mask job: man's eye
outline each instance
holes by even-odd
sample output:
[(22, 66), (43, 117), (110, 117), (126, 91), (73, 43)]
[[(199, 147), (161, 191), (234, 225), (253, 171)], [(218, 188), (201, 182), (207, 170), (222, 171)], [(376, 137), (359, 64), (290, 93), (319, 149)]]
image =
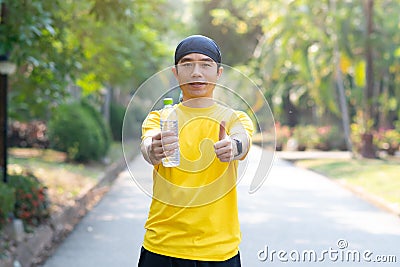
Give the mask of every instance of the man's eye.
[(188, 63), (183, 63), (182, 66), (185, 67), (192, 67), (193, 65), (193, 63), (187, 62)]
[(202, 66), (204, 67), (208, 67), (206, 68), (211, 67), (213, 66), (209, 63), (203, 63)]

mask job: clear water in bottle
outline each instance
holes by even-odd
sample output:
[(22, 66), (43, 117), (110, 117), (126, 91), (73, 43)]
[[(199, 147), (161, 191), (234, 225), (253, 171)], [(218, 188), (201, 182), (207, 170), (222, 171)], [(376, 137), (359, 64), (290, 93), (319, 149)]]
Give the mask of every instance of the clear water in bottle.
[[(171, 98), (168, 98), (164, 99), (164, 107), (161, 111), (160, 116), (160, 125), (161, 131), (171, 131), (175, 133), (177, 137), (178, 135), (178, 120), (177, 115), (174, 108), (173, 109), (172, 103), (173, 103)], [(180, 163), (180, 153), (179, 149), (180, 148), (176, 149), (172, 155), (165, 158), (163, 158), (162, 162), (163, 166), (168, 167), (175, 167), (179, 165)]]

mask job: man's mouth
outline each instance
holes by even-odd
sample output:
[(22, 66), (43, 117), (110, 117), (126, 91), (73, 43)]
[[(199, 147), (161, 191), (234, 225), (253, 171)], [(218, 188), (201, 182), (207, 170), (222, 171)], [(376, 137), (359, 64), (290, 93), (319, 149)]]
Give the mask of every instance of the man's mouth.
[(205, 82), (190, 82), (189, 85), (191, 85), (193, 87), (201, 87), (207, 85), (207, 83)]

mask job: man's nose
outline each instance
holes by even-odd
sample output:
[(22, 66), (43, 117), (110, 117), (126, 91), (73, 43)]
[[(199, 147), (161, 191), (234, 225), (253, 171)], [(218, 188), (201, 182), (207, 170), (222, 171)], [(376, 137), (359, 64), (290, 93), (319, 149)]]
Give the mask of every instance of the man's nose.
[(201, 72), (200, 64), (196, 63), (195, 62), (192, 73), (192, 77), (198, 77), (202, 75)]

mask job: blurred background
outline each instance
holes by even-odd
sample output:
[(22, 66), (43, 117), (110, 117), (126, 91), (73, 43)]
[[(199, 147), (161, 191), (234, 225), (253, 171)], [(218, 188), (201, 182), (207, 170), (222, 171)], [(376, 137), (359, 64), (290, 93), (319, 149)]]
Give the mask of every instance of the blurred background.
[[(21, 195), (16, 195), (17, 188), (10, 179), (11, 175), (34, 176), (47, 187), (54, 203), (62, 203), (65, 199), (57, 200), (63, 193), (68, 200), (73, 197), (83, 178), (77, 178), (76, 187), (65, 189), (65, 182), (52, 188), (48, 179), (52, 170), (62, 167), (72, 173), (82, 175), (82, 166), (91, 167), (95, 174), (83, 174), (95, 177), (103, 166), (120, 157), (122, 126), (125, 110), (136, 89), (153, 74), (172, 65), (174, 49), (181, 39), (192, 34), (204, 34), (214, 39), (221, 47), (224, 63), (239, 70), (255, 82), (268, 102), (275, 118), (276, 134), (276, 151), (350, 151), (355, 157), (385, 159), (398, 166), (400, 132), (400, 2), (395, 0), (320, 0), (216, 0), (212, 1), (168, 0), (0, 0), (1, 8), (0, 41), (0, 108), (1, 137), (0, 142), (1, 190), (0, 213), (3, 222), (16, 215), (35, 225), (47, 214), (45, 205), (33, 216), (19, 204), (17, 213), (15, 205), (24, 201)], [(148, 110), (139, 104), (134, 106), (134, 123), (140, 126)], [(259, 133), (254, 136), (254, 144), (258, 142)], [(139, 130), (134, 136), (138, 141), (140, 136)], [(69, 177), (68, 186), (76, 180)], [(247, 89), (238, 87), (237, 94)]]
[[(222, 49), (224, 63), (240, 70), (256, 83), (269, 103), (275, 117), (277, 129), (277, 150), (284, 149), (289, 139), (294, 137), (300, 150), (309, 148), (350, 150), (361, 153), (365, 157), (375, 157), (377, 150), (385, 150), (391, 154), (397, 152), (399, 143), (400, 83), (400, 42), (399, 19), (400, 3), (392, 0), (338, 1), (332, 0), (315, 3), (311, 1), (237, 1), (134, 1), (130, 0), (36, 1), (2, 1), (0, 52), (2, 62), (14, 66), (14, 71), (8, 75), (8, 133), (10, 146), (39, 146), (61, 148), (56, 136), (49, 135), (49, 123), (56, 118), (58, 107), (83, 100), (94, 106), (104, 117), (114, 140), (120, 140), (122, 117), (127, 103), (140, 84), (153, 74), (171, 65), (175, 46), (184, 37), (191, 34), (203, 34), (215, 39)], [(147, 112), (137, 105), (137, 118), (139, 123)], [(1, 88), (1, 105), (5, 103), (5, 88)], [(239, 94), (247, 88), (236, 88)]]

